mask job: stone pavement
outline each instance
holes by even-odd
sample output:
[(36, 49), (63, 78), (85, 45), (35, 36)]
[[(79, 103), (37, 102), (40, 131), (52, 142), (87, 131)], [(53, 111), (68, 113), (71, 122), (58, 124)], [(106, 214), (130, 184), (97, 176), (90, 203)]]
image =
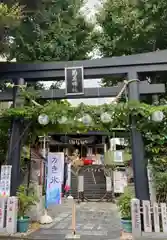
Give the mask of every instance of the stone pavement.
[[(79, 234), (81, 240), (120, 240), (120, 220), (118, 214), (117, 209), (115, 205), (111, 203), (101, 202), (97, 203), (93, 202), (89, 203), (88, 202), (77, 204), (76, 211), (76, 234)], [(71, 227), (71, 207), (69, 204), (69, 200), (65, 200), (61, 205), (56, 206), (49, 210), (49, 215), (53, 217), (54, 220), (52, 224), (45, 225), (41, 225), (41, 229), (31, 235), (35, 239), (61, 240), (65, 239), (66, 235), (72, 232)]]

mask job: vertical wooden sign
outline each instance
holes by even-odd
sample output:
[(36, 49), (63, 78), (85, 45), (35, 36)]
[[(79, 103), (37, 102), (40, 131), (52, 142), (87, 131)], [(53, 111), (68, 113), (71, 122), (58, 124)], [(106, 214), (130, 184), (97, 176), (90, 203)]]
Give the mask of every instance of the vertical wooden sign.
[(161, 212), (162, 224), (163, 232), (167, 232), (167, 216), (166, 209), (167, 211), (166, 207), (166, 204), (164, 203), (160, 203)]
[(123, 162), (123, 151), (114, 151), (114, 162)]
[(141, 223), (140, 208), (140, 201), (137, 199), (132, 199), (131, 202), (131, 208), (132, 224), (132, 231), (133, 237), (140, 237), (141, 235)]
[(5, 222), (6, 218), (5, 220), (6, 211), (7, 199), (7, 197), (0, 197), (0, 229), (3, 229), (5, 226)]
[(107, 175), (106, 180), (106, 190), (107, 192), (111, 192), (112, 190), (112, 182), (111, 177), (108, 177)]
[(150, 199), (151, 203), (157, 202), (156, 201), (156, 190), (154, 185), (153, 178), (153, 176), (152, 167), (149, 163), (147, 169), (148, 176), (149, 190), (150, 195)]
[(159, 208), (157, 203), (154, 203), (153, 206), (153, 212), (154, 226), (154, 231), (156, 232), (160, 232), (160, 227), (159, 212)]
[(14, 197), (9, 197), (7, 201), (7, 210), (6, 225), (6, 229), (7, 233), (12, 234), (16, 233), (17, 231), (17, 221), (18, 205), (18, 198), (13, 196)]
[(79, 177), (78, 175), (78, 192), (84, 192), (84, 176), (80, 175)]
[(143, 211), (144, 227), (144, 231), (147, 232), (152, 232), (152, 228), (151, 217), (150, 205), (150, 201), (142, 201)]

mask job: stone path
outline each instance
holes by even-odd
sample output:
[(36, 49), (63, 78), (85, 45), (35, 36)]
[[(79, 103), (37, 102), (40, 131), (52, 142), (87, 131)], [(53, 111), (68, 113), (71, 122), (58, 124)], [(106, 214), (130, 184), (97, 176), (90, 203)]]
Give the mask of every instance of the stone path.
[[(93, 203), (83, 203), (77, 204), (76, 211), (76, 234), (79, 234), (81, 240), (116, 240), (120, 239), (120, 221), (117, 210), (115, 205), (111, 203), (104, 203), (106, 202), (97, 203), (91, 202)], [(34, 239), (38, 239), (59, 240), (65, 239), (65, 236), (72, 232), (71, 229), (71, 208), (67, 199), (63, 204), (55, 207), (49, 210), (49, 214), (53, 217), (54, 220), (52, 224), (48, 225), (42, 225), (40, 230), (36, 232), (31, 235)]]

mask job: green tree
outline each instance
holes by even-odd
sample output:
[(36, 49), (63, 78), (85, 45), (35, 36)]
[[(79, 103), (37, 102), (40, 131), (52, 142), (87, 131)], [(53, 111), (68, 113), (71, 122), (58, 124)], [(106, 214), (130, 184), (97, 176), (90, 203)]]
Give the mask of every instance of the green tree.
[[(11, 35), (13, 36), (14, 40), (11, 46), (10, 59), (16, 58), (17, 62), (34, 62), (39, 61), (43, 62), (50, 61), (62, 61), (83, 59), (87, 58), (93, 47), (93, 44), (91, 40), (92, 36), (93, 24), (87, 21), (81, 11), (84, 4), (84, 0), (48, 0), (43, 2), (43, 4), (40, 4), (41, 0), (38, 0), (38, 8), (35, 6), (28, 6), (27, 9), (34, 9), (30, 11), (26, 11), (24, 18), (18, 28), (11, 31)], [(50, 88), (58, 88), (61, 84), (55, 82)], [(20, 0), (23, 5), (23, 1), (27, 0)]]
[[(167, 48), (167, 2), (164, 0), (138, 0), (134, 1), (130, 0), (106, 0), (99, 10), (96, 17), (97, 23), (101, 28), (96, 33), (96, 41), (97, 47), (104, 57), (120, 56), (154, 51)], [(147, 159), (149, 159), (152, 166), (157, 194), (157, 200), (161, 202), (166, 201), (167, 165), (166, 150), (165, 146), (166, 142), (166, 135), (165, 128), (158, 126), (153, 122), (152, 126), (146, 125), (144, 131), (140, 130), (142, 132), (143, 136)], [(167, 73), (157, 73), (151, 76), (152, 82), (162, 82), (166, 84)], [(106, 86), (110, 86), (115, 84), (118, 82), (124, 80), (121, 78), (105, 78), (102, 83)]]
[(87, 22), (85, 18), (81, 12), (81, 8), (83, 5), (83, 0), (63, 0), (49, 0), (44, 2), (42, 6), (37, 10), (28, 12), (18, 28), (11, 32), (12, 36), (14, 37), (14, 41), (11, 47), (11, 53), (10, 57), (15, 58), (19, 61), (29, 61), (33, 62), (38, 61), (49, 61), (72, 60), (83, 59), (87, 58), (87, 54), (92, 50), (93, 45), (91, 42), (91, 38), (93, 26), (91, 23)]
[[(126, 55), (153, 51), (161, 49), (167, 49), (167, 43), (167, 2), (164, 0), (140, 0), (136, 1), (128, 0), (106, 0), (98, 11), (96, 19), (97, 19), (97, 23), (100, 27), (100, 31), (96, 32), (97, 36), (96, 40), (97, 46), (104, 57)], [(102, 82), (106, 85), (113, 85), (118, 81), (122, 80), (122, 78), (107, 78)], [(153, 79), (160, 78), (162, 82), (166, 76), (160, 75)]]
[(9, 34), (10, 30), (16, 27), (18, 27), (19, 24), (21, 19), (22, 11), (21, 7), (17, 4), (15, 4), (10, 7), (6, 4), (2, 3), (0, 3), (0, 54), (3, 55), (7, 53), (8, 52), (8, 48), (10, 44), (10, 36)]

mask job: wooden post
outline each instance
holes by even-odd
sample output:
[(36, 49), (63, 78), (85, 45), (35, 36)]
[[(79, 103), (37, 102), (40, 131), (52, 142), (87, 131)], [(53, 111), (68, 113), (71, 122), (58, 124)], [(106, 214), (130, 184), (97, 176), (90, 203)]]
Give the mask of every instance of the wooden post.
[(67, 235), (66, 237), (65, 235), (65, 239), (80, 239), (80, 235), (77, 235), (76, 232), (76, 206), (75, 201), (71, 195), (66, 198), (70, 201), (70, 204), (72, 208), (72, 233)]
[(76, 207), (75, 202), (73, 199), (72, 208), (72, 227), (73, 235), (77, 234), (76, 233)]

